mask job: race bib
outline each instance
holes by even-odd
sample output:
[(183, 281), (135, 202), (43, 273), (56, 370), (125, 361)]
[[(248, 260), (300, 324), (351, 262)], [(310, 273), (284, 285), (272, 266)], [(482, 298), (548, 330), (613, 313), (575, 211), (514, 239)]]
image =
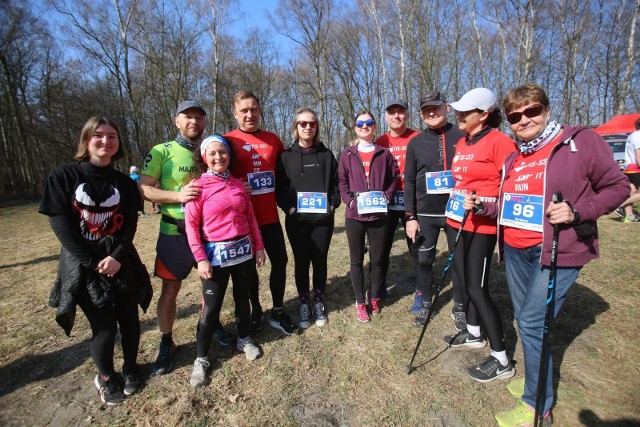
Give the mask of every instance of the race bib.
[(262, 172), (256, 172), (247, 174), (248, 181), (252, 188), (252, 195), (262, 194), (274, 192), (275, 186), (275, 180), (273, 171), (264, 171)]
[(364, 192), (358, 193), (357, 198), (357, 208), (358, 214), (383, 213), (387, 213), (387, 201), (385, 196), (382, 191), (370, 191), (368, 192)]
[(403, 211), (405, 210), (404, 205), (404, 191), (395, 191), (392, 198), (391, 202), (389, 204), (388, 209), (390, 210), (399, 211)]
[(203, 244), (208, 259), (213, 266), (227, 267), (242, 263), (252, 258), (253, 256), (251, 242), (248, 235), (235, 241), (219, 242), (206, 242)]
[(460, 193), (452, 193), (448, 201), (445, 213), (446, 217), (456, 221), (461, 222), (463, 218), (465, 210), (463, 206), (464, 200), (465, 195)]
[(429, 172), (425, 174), (427, 194), (449, 194), (454, 186), (455, 182), (453, 178), (452, 171), (448, 169), (448, 171), (433, 172)]
[(327, 213), (327, 193), (309, 192), (297, 192), (297, 212), (304, 213)]
[(537, 195), (530, 195), (510, 193), (505, 193), (502, 205), (499, 222), (501, 225), (533, 231), (542, 232), (543, 228), (544, 204), (543, 196)]

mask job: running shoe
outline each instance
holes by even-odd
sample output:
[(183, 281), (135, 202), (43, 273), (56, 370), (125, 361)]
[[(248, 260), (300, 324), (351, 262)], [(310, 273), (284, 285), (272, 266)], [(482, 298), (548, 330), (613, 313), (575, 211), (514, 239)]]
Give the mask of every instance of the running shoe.
[(256, 346), (250, 337), (244, 338), (238, 338), (237, 345), (238, 350), (245, 353), (246, 359), (252, 361), (260, 357), (261, 353), (260, 349)]
[(414, 325), (419, 327), (423, 327), (425, 324), (427, 320), (429, 312), (430, 311), (432, 306), (432, 302), (428, 301), (423, 303), (422, 307), (418, 313), (414, 320)]
[[(522, 401), (518, 401), (515, 406), (511, 410), (499, 413), (494, 416), (497, 422), (500, 427), (534, 427), (535, 411)], [(538, 426), (545, 427), (553, 427), (553, 417), (551, 411), (544, 415), (544, 417), (538, 417)]]
[(444, 342), (448, 344), (451, 347), (483, 348), (486, 344), (486, 341), (483, 336), (477, 337), (474, 336), (466, 330), (466, 329), (454, 335), (448, 335), (443, 338)]
[(297, 333), (298, 329), (293, 323), (283, 309), (278, 310), (272, 310), (271, 313), (270, 326), (281, 331), (287, 335), (292, 335)]
[(174, 354), (176, 350), (176, 346), (173, 340), (161, 340), (159, 348), (159, 352), (153, 367), (153, 371), (154, 375), (161, 375), (169, 373), (173, 368), (173, 363), (172, 359)]
[(423, 297), (422, 292), (418, 291), (416, 291), (414, 295), (414, 299), (413, 304), (411, 308), (411, 313), (415, 315), (419, 313), (422, 308), (423, 304)]
[(623, 221), (625, 223), (639, 223), (640, 221), (640, 217), (639, 217), (636, 215), (632, 215), (630, 216), (626, 216)]
[(626, 216), (625, 210), (624, 207), (620, 206), (614, 210), (614, 213), (619, 216), (619, 217), (624, 219)]
[(119, 379), (114, 375), (104, 377), (99, 374), (94, 378), (94, 383), (98, 391), (102, 402), (107, 405), (115, 405), (124, 401), (124, 394), (121, 388)]
[(522, 397), (524, 393), (525, 382), (525, 378), (523, 377), (511, 381), (507, 386), (509, 393), (513, 396), (517, 398), (522, 398)]
[(262, 308), (258, 306), (259, 307), (254, 307), (253, 311), (251, 312), (249, 328), (249, 331), (258, 331), (262, 329), (262, 324), (264, 320), (264, 316), (263, 313)]
[(482, 383), (487, 383), (502, 378), (512, 378), (515, 374), (515, 369), (511, 361), (508, 362), (506, 366), (503, 366), (497, 358), (493, 356), (489, 356), (477, 365), (471, 366), (468, 370), (468, 375), (473, 379)]
[(455, 322), (455, 328), (457, 331), (461, 331), (466, 330), (467, 325), (466, 320), (466, 313), (463, 311), (453, 311), (451, 315), (451, 317)]
[(129, 371), (122, 370), (121, 375), (124, 382), (123, 393), (127, 396), (131, 395), (137, 392), (142, 388), (143, 384), (143, 380), (140, 371), (139, 367), (136, 366), (135, 368)]
[(235, 342), (235, 335), (225, 330), (221, 324), (219, 323), (217, 327), (214, 332), (220, 346), (223, 347), (227, 347), (231, 345)]
[(200, 358), (196, 358), (194, 362), (194, 367), (192, 373), (190, 377), (190, 384), (194, 387), (200, 387), (204, 386), (208, 384), (210, 380), (209, 372), (208, 372), (210, 365), (209, 361), (207, 359), (201, 360)]

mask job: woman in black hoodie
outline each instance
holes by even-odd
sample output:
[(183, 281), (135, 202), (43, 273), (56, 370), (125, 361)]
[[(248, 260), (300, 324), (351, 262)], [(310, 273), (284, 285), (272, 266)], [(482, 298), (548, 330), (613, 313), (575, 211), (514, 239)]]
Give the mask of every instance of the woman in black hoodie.
[[(286, 214), (285, 227), (294, 256), (296, 285), (301, 303), (299, 321), (299, 328), (304, 329), (309, 327), (312, 313), (317, 326), (323, 326), (328, 322), (324, 312), (323, 297), (327, 276), (327, 258), (334, 227), (334, 212), (341, 203), (338, 186), (338, 164), (334, 155), (319, 139), (319, 123), (316, 113), (308, 108), (302, 108), (296, 111), (291, 128), (295, 141), (288, 149), (283, 152), (278, 160), (276, 175), (276, 194), (277, 204)], [(311, 306), (309, 271), (310, 264), (313, 264), (313, 305)]]

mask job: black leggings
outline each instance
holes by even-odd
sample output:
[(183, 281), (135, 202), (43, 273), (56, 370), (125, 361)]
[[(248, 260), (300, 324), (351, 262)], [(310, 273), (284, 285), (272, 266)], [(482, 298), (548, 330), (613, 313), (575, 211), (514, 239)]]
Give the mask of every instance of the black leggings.
[[(382, 286), (386, 288), (387, 284), (387, 275), (390, 263), (389, 259), (391, 250), (394, 242), (394, 238), (398, 223), (399, 220), (402, 221), (403, 227), (406, 231), (406, 219), (404, 211), (389, 210), (387, 214), (387, 221), (385, 231), (385, 242), (382, 263), (383, 261), (382, 270)], [(411, 250), (411, 240), (405, 234), (408, 249)]]
[[(447, 229), (446, 222), (446, 217), (440, 217), (418, 216), (422, 238), (414, 256), (417, 258), (416, 267), (417, 290), (421, 292), (425, 301), (430, 301), (433, 296), (433, 284), (434, 280), (433, 267), (437, 253), (437, 244), (441, 228)], [(459, 306), (464, 305), (466, 312), (466, 304), (467, 300), (466, 293), (464, 289), (464, 282), (459, 276), (459, 271), (452, 267), (452, 275), (454, 303)], [(447, 232), (448, 248), (451, 249), (455, 235), (449, 240), (450, 233)], [(457, 255), (454, 258), (455, 265)]]
[(331, 222), (315, 224), (304, 223), (291, 216), (286, 216), (285, 226), (294, 257), (296, 286), (301, 303), (309, 303), (309, 270), (311, 264), (313, 268), (313, 285), (314, 297), (316, 301), (322, 302), (327, 278), (327, 258), (334, 228), (333, 217)]
[[(459, 241), (454, 260), (454, 269), (458, 270), (459, 275), (464, 278), (465, 288), (469, 301), (467, 312), (467, 324), (477, 326), (483, 325), (489, 340), (491, 349), (495, 351), (505, 351), (503, 327), (499, 310), (489, 295), (489, 278), (491, 262), (497, 239), (496, 234), (480, 234), (467, 231), (463, 231)], [(455, 236), (457, 229), (449, 227), (447, 234)]]
[[(271, 264), (270, 279), (270, 288), (272, 299), (273, 307), (283, 307), (286, 281), (286, 267), (288, 260), (282, 227), (279, 222), (270, 224), (259, 226), (267, 255)], [(257, 271), (255, 268), (251, 282), (250, 289), (250, 298), (252, 309), (261, 308), (259, 297), (259, 281)]]
[(120, 328), (121, 346), (124, 360), (123, 369), (129, 371), (136, 367), (140, 338), (140, 327), (138, 311), (138, 306), (135, 295), (117, 295), (115, 303), (100, 307), (96, 307), (90, 300), (85, 290), (78, 297), (78, 304), (87, 317), (92, 330), (92, 337), (90, 343), (90, 354), (100, 374), (110, 376), (115, 373), (114, 362), (114, 352), (115, 340), (118, 324)]
[(250, 315), (249, 298), (249, 286), (256, 270), (255, 257), (239, 264), (222, 268), (214, 265), (212, 279), (202, 279), (202, 311), (197, 327), (197, 357), (204, 357), (208, 355), (213, 334), (219, 322), (219, 317), (230, 276), (233, 281), (233, 295), (235, 306), (235, 314), (239, 338), (247, 338), (248, 332)]
[(345, 229), (348, 241), (350, 257), (350, 276), (357, 303), (360, 304), (364, 303), (364, 275), (363, 268), (365, 241), (365, 235), (368, 235), (370, 263), (370, 284), (371, 298), (377, 298), (382, 276), (382, 262), (384, 247), (386, 219), (382, 219), (373, 221), (358, 221), (353, 219), (345, 218)]

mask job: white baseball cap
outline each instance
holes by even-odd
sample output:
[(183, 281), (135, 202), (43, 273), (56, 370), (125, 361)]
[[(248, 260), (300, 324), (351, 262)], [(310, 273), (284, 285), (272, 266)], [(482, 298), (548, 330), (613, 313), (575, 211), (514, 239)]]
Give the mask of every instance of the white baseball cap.
[(498, 107), (497, 97), (488, 89), (484, 88), (476, 88), (465, 93), (459, 101), (453, 102), (449, 105), (457, 111), (463, 112), (478, 109), (483, 111), (492, 112)]

